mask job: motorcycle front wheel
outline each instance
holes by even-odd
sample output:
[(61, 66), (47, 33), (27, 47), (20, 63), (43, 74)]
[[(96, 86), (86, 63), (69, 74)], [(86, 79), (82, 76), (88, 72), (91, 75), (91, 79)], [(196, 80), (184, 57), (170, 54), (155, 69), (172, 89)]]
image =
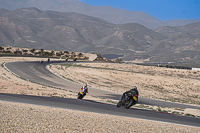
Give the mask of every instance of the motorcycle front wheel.
[(82, 99), (83, 97), (79, 92), (78, 95), (77, 99)]
[(132, 106), (134, 101), (132, 100), (134, 99), (130, 99), (126, 100), (126, 101), (124, 105), (125, 108), (128, 109)]

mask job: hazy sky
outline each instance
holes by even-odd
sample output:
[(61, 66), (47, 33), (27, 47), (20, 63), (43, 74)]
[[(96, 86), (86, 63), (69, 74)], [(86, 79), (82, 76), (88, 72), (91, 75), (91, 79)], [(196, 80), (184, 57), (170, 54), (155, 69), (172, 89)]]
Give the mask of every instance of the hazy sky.
[(90, 5), (101, 6), (109, 6), (118, 8), (125, 9), (133, 11), (143, 11), (161, 20), (180, 19), (200, 19), (200, 0), (78, 0)]

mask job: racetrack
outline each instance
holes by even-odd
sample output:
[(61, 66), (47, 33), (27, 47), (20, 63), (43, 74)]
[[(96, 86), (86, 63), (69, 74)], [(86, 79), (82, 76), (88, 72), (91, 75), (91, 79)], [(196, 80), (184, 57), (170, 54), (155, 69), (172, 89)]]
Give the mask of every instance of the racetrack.
[[(53, 98), (28, 96), (18, 95), (1, 94), (1, 100), (5, 100), (14, 99), (11, 101), (26, 102), (33, 104), (38, 104), (47, 106), (51, 106), (65, 108), (95, 112), (123, 116), (140, 118), (154, 120), (169, 122), (183, 124), (188, 125), (199, 126), (200, 119), (191, 117), (187, 117), (161, 113), (153, 111), (144, 110), (138, 109), (130, 109), (128, 110), (123, 108), (117, 109), (114, 105), (110, 105), (98, 103), (91, 101), (61, 98)], [(45, 68), (48, 63), (40, 64), (40, 62), (14, 62), (12, 63), (6, 63), (6, 67), (13, 72), (23, 78), (28, 79), (31, 81), (46, 85), (62, 88), (69, 90), (75, 91), (79, 92), (81, 85), (71, 82), (61, 78), (54, 75)], [(185, 108), (194, 108), (199, 109), (200, 107), (178, 104), (174, 103), (155, 100), (144, 98), (140, 98), (138, 103), (144, 104), (164, 106), (172, 107)], [(89, 87), (90, 95), (111, 99), (118, 100), (120, 99), (121, 94), (115, 93), (108, 91), (96, 89)], [(65, 62), (50, 62), (53, 63), (67, 63)], [(69, 63), (74, 63), (72, 62), (66, 62)]]

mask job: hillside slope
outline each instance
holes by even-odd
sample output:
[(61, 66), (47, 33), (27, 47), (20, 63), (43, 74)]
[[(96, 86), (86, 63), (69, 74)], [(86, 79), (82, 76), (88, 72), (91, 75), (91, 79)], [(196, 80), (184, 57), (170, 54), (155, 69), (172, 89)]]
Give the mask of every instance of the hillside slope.
[(174, 20), (162, 21), (144, 12), (138, 11), (132, 11), (106, 6), (94, 6), (86, 4), (78, 0), (55, 0), (57, 1), (51, 0), (19, 0), (0, 0), (0, 8), (4, 8), (10, 10), (15, 10), (20, 8), (35, 7), (41, 10), (51, 10), (61, 12), (74, 12), (100, 18), (112, 23), (117, 24), (134, 23), (138, 23), (145, 26), (146, 27), (151, 29), (155, 29), (164, 26), (180, 26), (192, 23), (199, 22), (200, 22), (200, 19), (194, 20)]
[(196, 23), (177, 27), (162, 27), (153, 31), (137, 23), (117, 24), (113, 24), (98, 18), (76, 13), (72, 12), (68, 12), (42, 11), (36, 8), (24, 8), (10, 11), (4, 9), (0, 9), (0, 46), (13, 46), (40, 49), (72, 51), (90, 53), (113, 54), (122, 55), (124, 60), (135, 60), (155, 62), (190, 62), (197, 63), (199, 62), (200, 30), (200, 23)]

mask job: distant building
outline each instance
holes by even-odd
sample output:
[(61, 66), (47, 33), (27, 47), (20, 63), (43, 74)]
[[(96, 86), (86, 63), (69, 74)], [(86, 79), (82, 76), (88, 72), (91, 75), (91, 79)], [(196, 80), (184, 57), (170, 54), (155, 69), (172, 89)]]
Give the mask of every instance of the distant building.
[(195, 70), (200, 71), (200, 68), (192, 68), (192, 70)]

